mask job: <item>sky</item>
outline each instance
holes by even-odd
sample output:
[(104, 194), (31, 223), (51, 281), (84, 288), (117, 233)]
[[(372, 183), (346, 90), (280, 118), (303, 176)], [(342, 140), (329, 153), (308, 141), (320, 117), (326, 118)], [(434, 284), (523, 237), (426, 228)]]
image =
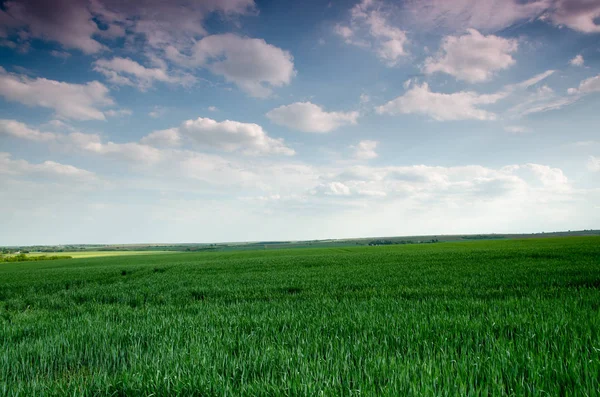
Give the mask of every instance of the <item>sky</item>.
[(437, 0), (375, 1), (144, 0), (125, 2), (114, 0), (0, 0), (0, 245), (211, 242), (320, 239), (380, 236), (541, 232), (600, 228), (600, 0)]

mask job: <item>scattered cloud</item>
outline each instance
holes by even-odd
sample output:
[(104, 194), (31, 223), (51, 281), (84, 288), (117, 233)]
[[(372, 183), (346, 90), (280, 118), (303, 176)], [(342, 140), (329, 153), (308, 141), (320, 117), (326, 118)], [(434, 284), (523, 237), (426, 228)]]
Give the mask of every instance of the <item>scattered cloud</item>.
[(600, 157), (590, 156), (589, 155), (587, 166), (588, 170), (592, 171), (593, 172), (599, 172), (600, 170)]
[(149, 116), (153, 118), (158, 118), (165, 114), (166, 110), (166, 108), (162, 106), (154, 106), (153, 110), (148, 113)]
[(593, 0), (557, 0), (553, 7), (546, 13), (545, 17), (551, 20), (558, 25), (563, 25), (580, 32), (587, 33), (600, 33), (600, 3)]
[(378, 57), (389, 66), (394, 66), (403, 57), (408, 55), (406, 48), (409, 41), (405, 31), (398, 28), (389, 23), (390, 16), (390, 12), (384, 9), (385, 4), (376, 0), (363, 0), (352, 8), (350, 12), (351, 18), (348, 25), (338, 24), (334, 26), (334, 32), (345, 40), (347, 44), (368, 48), (373, 48)]
[(577, 54), (573, 59), (571, 59), (569, 63), (574, 66), (583, 66), (584, 64), (584, 59), (582, 55), (581, 54)]
[(357, 111), (345, 112), (326, 112), (321, 106), (308, 102), (298, 102), (286, 105), (270, 110), (266, 115), (273, 123), (304, 132), (326, 133), (345, 125), (356, 124), (359, 114)]
[(577, 88), (570, 88), (567, 92), (571, 95), (583, 95), (598, 92), (600, 92), (600, 74), (593, 77), (583, 80)]
[(170, 60), (182, 66), (206, 68), (216, 75), (222, 76), (226, 81), (236, 85), (245, 92), (254, 97), (263, 98), (271, 95), (273, 88), (288, 85), (296, 74), (292, 56), (289, 52), (272, 45), (261, 39), (243, 37), (228, 33), (224, 34), (207, 36), (198, 41), (193, 47), (189, 56), (181, 53), (173, 46), (167, 48), (166, 53)]
[(510, 0), (455, 0), (451, 1), (439, 0), (412, 0), (405, 3), (403, 10), (406, 16), (405, 22), (414, 28), (427, 29), (440, 28), (454, 30), (462, 30), (465, 26), (491, 32), (498, 31), (518, 23), (532, 21), (537, 19), (585, 33), (595, 33), (600, 32), (600, 25), (598, 21), (600, 14), (600, 5), (592, 0), (534, 0), (530, 1)]
[(22, 139), (41, 142), (45, 142), (52, 141), (56, 140), (57, 136), (56, 134), (49, 132), (43, 132), (36, 129), (29, 128), (26, 124), (14, 120), (0, 119), (0, 133)]
[(70, 0), (65, 0), (49, 2), (42, 0), (7, 1), (5, 6), (6, 15), (13, 20), (12, 27), (20, 30), (33, 38), (37, 38), (57, 42), (66, 48), (79, 50), (87, 54), (95, 54), (106, 48), (92, 37), (99, 30), (96, 24), (92, 19), (92, 15), (86, 1)]
[(142, 143), (164, 146), (179, 146), (184, 139), (194, 144), (205, 147), (218, 149), (227, 152), (233, 152), (237, 151), (252, 155), (278, 154), (291, 156), (295, 154), (294, 150), (286, 146), (282, 139), (270, 138), (260, 125), (252, 123), (245, 123), (228, 120), (219, 122), (212, 119), (199, 117), (198, 119), (184, 121), (179, 127), (155, 132), (143, 138)]
[(30, 163), (25, 160), (13, 160), (10, 153), (0, 152), (0, 175), (19, 176), (35, 176), (55, 178), (82, 179), (91, 179), (95, 178), (94, 173), (69, 165), (59, 163), (52, 161), (44, 161), (43, 163), (35, 164)]
[(496, 114), (480, 108), (479, 106), (493, 104), (507, 96), (507, 93), (485, 94), (480, 94), (470, 91), (464, 91), (448, 94), (432, 92), (426, 82), (421, 85), (416, 84), (403, 95), (376, 108), (377, 113), (382, 114), (422, 114), (427, 115), (434, 119), (439, 121), (472, 119), (481, 120), (494, 120), (497, 118)]
[(178, 129), (176, 128), (172, 128), (163, 130), (155, 131), (146, 136), (142, 138), (140, 142), (147, 145), (159, 147), (173, 147), (180, 146), (182, 142), (182, 139)]
[(62, 82), (41, 78), (30, 78), (26, 76), (8, 73), (0, 66), (0, 95), (9, 101), (19, 102), (28, 106), (38, 106), (53, 109), (59, 117), (81, 120), (105, 120), (105, 115), (101, 108), (113, 105), (113, 101), (108, 95), (109, 89), (97, 81), (80, 84)]
[(218, 13), (228, 18), (255, 13), (256, 8), (253, 0), (201, 1), (196, 2), (183, 0), (164, 2), (149, 0), (126, 2), (114, 0), (63, 0), (51, 2), (40, 0), (21, 0), (6, 2), (4, 11), (0, 11), (1, 22), (5, 29), (4, 35), (14, 32), (29, 39), (36, 38), (57, 42), (65, 48), (79, 50), (87, 54), (95, 54), (107, 49), (97, 38), (111, 39), (128, 36), (128, 40), (142, 39), (151, 48), (163, 48), (168, 45), (189, 46), (200, 36), (205, 36), (204, 21), (210, 13)]
[(214, 106), (209, 106), (207, 109), (212, 112), (214, 112), (218, 111), (218, 108)]
[(72, 56), (71, 55), (69, 52), (64, 51), (52, 50), (50, 53), (51, 56), (58, 58), (66, 59)]
[(352, 149), (354, 149), (354, 158), (361, 160), (369, 160), (378, 157), (376, 150), (377, 146), (378, 146), (378, 142), (373, 140), (364, 140), (359, 142), (356, 146), (351, 146)]
[(551, 0), (536, 0), (525, 2), (517, 0), (455, 0), (451, 1), (441, 0), (413, 0), (406, 2), (404, 9), (406, 16), (406, 22), (415, 28), (419, 28), (428, 30), (437, 28), (453, 30), (462, 30), (467, 27), (491, 32), (500, 30), (521, 21), (534, 19), (543, 13), (551, 5)]
[(119, 117), (128, 116), (132, 115), (133, 112), (129, 109), (112, 109), (104, 112), (104, 114), (108, 117)]
[(438, 54), (425, 60), (423, 71), (427, 74), (432, 74), (438, 72), (446, 73), (459, 79), (472, 83), (489, 80), (496, 71), (506, 69), (516, 63), (511, 54), (518, 49), (518, 41), (491, 35), (485, 36), (474, 29), (468, 29), (466, 34), (462, 36), (447, 36), (443, 38)]
[(513, 126), (508, 126), (504, 127), (505, 131), (515, 134), (520, 134), (527, 133), (531, 131), (529, 128), (521, 126), (515, 125), (511, 125)]
[(160, 82), (185, 86), (189, 86), (195, 82), (195, 78), (188, 74), (173, 75), (169, 74), (165, 67), (148, 68), (128, 58), (115, 57), (109, 60), (105, 59), (97, 60), (94, 64), (94, 70), (104, 75), (109, 82), (118, 85), (126, 85), (136, 87), (142, 91), (149, 89), (156, 82)]

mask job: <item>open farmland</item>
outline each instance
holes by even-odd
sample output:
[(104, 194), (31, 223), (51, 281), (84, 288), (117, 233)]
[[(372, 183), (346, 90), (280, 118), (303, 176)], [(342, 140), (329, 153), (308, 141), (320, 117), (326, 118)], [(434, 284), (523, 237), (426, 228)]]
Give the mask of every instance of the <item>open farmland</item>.
[(590, 395), (600, 395), (600, 237), (571, 237), (538, 240), (488, 241), (391, 246), (199, 253), (91, 258), (0, 264), (0, 395), (323, 395)]

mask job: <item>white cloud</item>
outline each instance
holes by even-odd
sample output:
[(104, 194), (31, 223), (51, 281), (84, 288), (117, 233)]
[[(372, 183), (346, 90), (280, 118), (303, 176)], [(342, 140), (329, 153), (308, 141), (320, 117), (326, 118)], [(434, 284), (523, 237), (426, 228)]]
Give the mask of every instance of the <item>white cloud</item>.
[[(354, 33), (352, 29), (350, 27), (338, 24), (334, 26), (334, 29), (335, 33), (347, 40), (348, 40), (352, 37)], [(350, 42), (346, 42), (350, 44), (352, 43)]]
[(144, 144), (152, 146), (165, 147), (171, 147), (180, 146), (182, 142), (181, 136), (177, 128), (172, 128), (170, 129), (155, 131), (146, 136), (142, 138), (140, 142)]
[(132, 115), (133, 112), (129, 109), (112, 109), (104, 112), (105, 115), (109, 117), (119, 117), (128, 116)]
[(95, 178), (94, 173), (69, 165), (59, 163), (52, 161), (48, 161), (38, 164), (33, 164), (23, 160), (12, 160), (11, 154), (0, 152), (0, 174), (15, 176), (35, 176), (57, 178), (82, 179), (91, 179)]
[(525, 2), (518, 0), (413, 0), (405, 3), (403, 9), (406, 23), (412, 27), (428, 30), (439, 27), (454, 30), (461, 30), (467, 27), (489, 31), (498, 31), (518, 23), (540, 19), (586, 33), (595, 33), (600, 32), (600, 25), (598, 21), (600, 14), (600, 4), (593, 0), (534, 0)]
[(600, 157), (590, 156), (589, 155), (587, 166), (588, 170), (592, 171), (593, 172), (599, 172), (600, 170)]
[(436, 56), (427, 58), (422, 70), (427, 74), (439, 72), (450, 74), (458, 79), (473, 83), (489, 80), (496, 71), (506, 69), (516, 63), (511, 54), (517, 50), (518, 44), (516, 40), (508, 39), (492, 35), (485, 36), (474, 29), (468, 29), (466, 35), (460, 36), (448, 36), (443, 39), (440, 50)]
[(153, 118), (158, 118), (162, 116), (166, 112), (166, 108), (161, 106), (154, 106), (153, 110), (148, 113), (149, 116)]
[(358, 143), (358, 145), (350, 147), (354, 149), (354, 157), (359, 160), (369, 160), (378, 157), (378, 155), (375, 149), (377, 148), (379, 142), (372, 140), (363, 140)]
[(196, 78), (188, 74), (174, 75), (170, 75), (166, 69), (166, 67), (148, 68), (128, 58), (115, 57), (110, 60), (104, 59), (97, 60), (94, 64), (94, 70), (104, 75), (112, 84), (134, 86), (143, 91), (151, 87), (155, 81), (186, 86), (193, 84)]
[(0, 10), (0, 32), (6, 36), (9, 32), (15, 32), (26, 40), (37, 38), (58, 42), (65, 48), (80, 50), (87, 54), (97, 53), (107, 49), (95, 38), (100, 37), (111, 39), (126, 36), (129, 41), (142, 40), (151, 48), (163, 48), (168, 45), (189, 46), (199, 37), (205, 35), (204, 20), (212, 13), (219, 13), (227, 19), (242, 15), (254, 14), (256, 9), (253, 0), (201, 1), (174, 0), (169, 2), (150, 0), (129, 1), (111, 0), (64, 0), (51, 2), (43, 0), (21, 0), (6, 2), (5, 11)]
[(273, 109), (266, 114), (268, 118), (276, 124), (285, 126), (289, 128), (307, 132), (326, 133), (345, 125), (356, 124), (359, 114), (357, 111), (345, 112), (326, 112), (321, 106), (308, 102), (298, 102), (286, 105)]
[(71, 55), (69, 52), (63, 51), (52, 50), (50, 53), (53, 57), (65, 59), (66, 59), (72, 56)]
[(209, 106), (208, 109), (209, 111), (214, 112), (218, 111), (218, 108), (214, 106)]
[(105, 120), (105, 115), (100, 108), (113, 105), (113, 100), (108, 96), (109, 90), (101, 83), (94, 81), (84, 84), (75, 84), (40, 78), (33, 79), (25, 76), (8, 73), (0, 66), (0, 95), (11, 101), (19, 102), (28, 106), (39, 106), (55, 110), (57, 115), (61, 117), (82, 120)]
[(343, 183), (334, 181), (329, 183), (319, 185), (313, 190), (313, 194), (320, 194), (328, 196), (328, 195), (335, 196), (349, 196), (351, 193), (350, 188)]
[(0, 134), (4, 134), (19, 138), (33, 141), (44, 142), (52, 141), (56, 140), (57, 136), (56, 134), (49, 132), (43, 132), (36, 129), (29, 128), (26, 124), (14, 120), (0, 119)]
[(227, 81), (235, 84), (241, 89), (253, 97), (263, 98), (271, 95), (273, 88), (288, 85), (296, 74), (292, 56), (289, 52), (267, 43), (261, 39), (242, 37), (231, 34), (210, 35), (200, 40), (193, 46), (190, 56), (183, 55), (175, 47), (168, 47), (167, 56), (173, 61), (182, 65), (192, 67), (205, 67), (213, 73), (222, 77)]
[(555, 91), (546, 85), (544, 85), (531, 92), (523, 94), (523, 96), (519, 98), (519, 103), (508, 110), (508, 113), (521, 117), (530, 114), (543, 112), (560, 109), (577, 101), (580, 97), (576, 96), (562, 96), (555, 93)]
[(481, 30), (494, 31), (510, 26), (519, 21), (534, 19), (551, 5), (551, 0), (536, 0), (525, 2), (513, 0), (413, 0), (406, 2), (404, 7), (406, 22), (415, 28), (429, 30), (439, 27), (454, 30), (463, 30), (466, 26)]
[(54, 41), (60, 43), (64, 48), (77, 49), (87, 54), (96, 53), (104, 49), (104, 46), (92, 37), (98, 30), (96, 23), (92, 20), (92, 16), (85, 1), (75, 1), (71, 0), (50, 2), (42, 0), (23, 0), (6, 2), (6, 13), (15, 20), (14, 27), (23, 28), (31, 37)]
[(376, 108), (376, 111), (380, 114), (424, 114), (429, 116), (438, 121), (476, 119), (479, 120), (494, 120), (498, 117), (492, 112), (480, 108), (479, 106), (493, 104), (507, 95), (506, 93), (486, 94), (480, 94), (470, 91), (463, 91), (450, 94), (431, 92), (427, 83), (421, 85), (415, 85), (403, 95), (396, 98), (383, 105)]
[(295, 154), (294, 150), (286, 146), (282, 139), (270, 138), (260, 125), (252, 123), (244, 123), (227, 120), (219, 122), (212, 119), (199, 117), (198, 119), (184, 121), (179, 127), (156, 131), (141, 139), (142, 144), (161, 147), (171, 147), (180, 146), (188, 142), (195, 145), (222, 150), (226, 152), (241, 152), (252, 155), (273, 154), (279, 154), (291, 156)]
[[(115, 143), (110, 141), (106, 143), (103, 143), (98, 140), (80, 144), (79, 148), (92, 153), (121, 160), (144, 164), (152, 164), (157, 163), (163, 159), (164, 155), (160, 150), (150, 146), (134, 142), (122, 143)], [(82, 134), (78, 137), (84, 140), (90, 138), (94, 136), (88, 137), (84, 135), (90, 135), (91, 134)]]
[(525, 89), (534, 86), (549, 77), (554, 74), (555, 70), (547, 70), (547, 71), (540, 73), (536, 75), (531, 78), (519, 83), (513, 85), (509, 85), (508, 88), (512, 90), (516, 88), (521, 89)]
[(600, 74), (593, 77), (583, 80), (577, 88), (570, 88), (568, 91), (569, 94), (574, 95), (583, 95), (598, 92), (600, 92)]
[(584, 64), (584, 59), (582, 55), (581, 54), (577, 54), (573, 59), (571, 59), (569, 63), (574, 66), (583, 66)]
[(558, 0), (552, 9), (548, 12), (548, 16), (555, 24), (564, 25), (572, 29), (585, 33), (600, 33), (600, 23), (598, 23), (600, 16), (600, 3), (593, 0)]
[[(363, 47), (372, 47), (379, 58), (389, 66), (395, 65), (400, 59), (408, 54), (406, 47), (409, 41), (405, 31), (394, 26), (389, 23), (390, 13), (384, 9), (384, 4), (377, 1), (369, 0), (363, 0), (351, 9), (351, 13), (350, 26), (339, 24), (335, 25), (334, 32), (344, 39), (347, 44)], [(365, 38), (357, 38), (358, 34)]]
[(529, 131), (531, 130), (526, 127), (515, 125), (511, 125), (513, 126), (508, 126), (504, 127), (505, 131), (515, 134), (521, 134), (531, 132)]
[(208, 147), (212, 147), (229, 152), (238, 151), (248, 154), (273, 154), (294, 155), (294, 150), (286, 146), (282, 139), (276, 139), (269, 137), (260, 125), (252, 123), (245, 123), (227, 120), (219, 122), (212, 119), (199, 117), (198, 119), (185, 121), (178, 129), (179, 133), (199, 145)]

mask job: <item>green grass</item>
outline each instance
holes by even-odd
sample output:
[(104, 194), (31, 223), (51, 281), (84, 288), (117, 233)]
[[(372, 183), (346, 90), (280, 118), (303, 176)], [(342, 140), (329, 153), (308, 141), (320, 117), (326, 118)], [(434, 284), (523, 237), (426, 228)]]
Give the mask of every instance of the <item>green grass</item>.
[(54, 255), (60, 255), (69, 256), (73, 258), (83, 258), (106, 257), (118, 256), (147, 255), (155, 255), (171, 253), (175, 251), (74, 251), (70, 252), (64, 251), (66, 252), (58, 252), (52, 253), (40, 252), (30, 253), (26, 255), (31, 256)]
[(477, 395), (600, 396), (600, 237), (539, 239), (346, 248), (226, 252), (110, 257), (4, 264), (0, 267), (0, 395), (199, 395), (266, 395), (473, 396)]

